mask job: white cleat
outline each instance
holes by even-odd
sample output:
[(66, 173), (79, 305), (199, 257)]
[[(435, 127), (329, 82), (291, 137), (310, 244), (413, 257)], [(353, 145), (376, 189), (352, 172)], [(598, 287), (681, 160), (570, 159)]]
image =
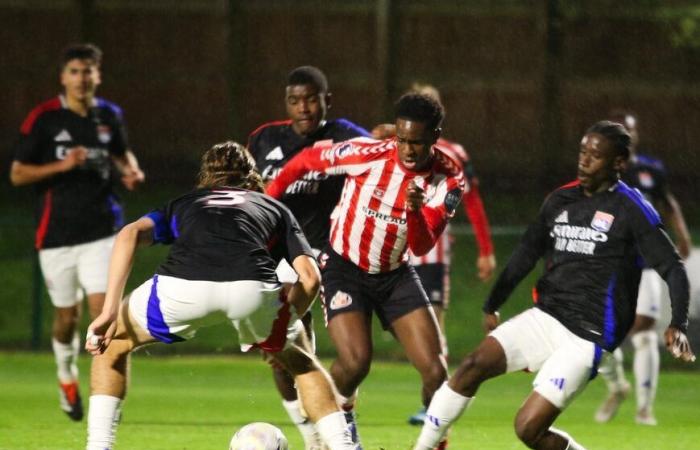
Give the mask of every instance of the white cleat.
[(635, 422), (640, 425), (652, 426), (656, 426), (658, 424), (656, 419), (650, 409), (644, 409), (637, 411), (635, 418)]
[(605, 423), (613, 419), (622, 403), (628, 395), (631, 389), (631, 385), (627, 382), (625, 382), (619, 391), (610, 392), (608, 397), (599, 408), (596, 412), (594, 418), (596, 422)]

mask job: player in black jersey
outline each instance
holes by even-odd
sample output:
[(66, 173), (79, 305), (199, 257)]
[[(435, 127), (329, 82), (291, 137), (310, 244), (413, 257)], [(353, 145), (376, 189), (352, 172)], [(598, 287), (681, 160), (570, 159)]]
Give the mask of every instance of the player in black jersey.
[[(634, 348), (634, 365), (635, 391), (637, 403), (635, 422), (644, 425), (657, 425), (653, 410), (659, 374), (659, 353), (656, 323), (660, 318), (665, 296), (663, 281), (653, 269), (647, 267), (642, 272), (634, 324), (629, 333), (631, 342)], [(610, 120), (622, 124), (632, 137), (631, 155), (621, 179), (629, 185), (639, 190), (660, 214), (665, 225), (669, 227), (673, 233), (679, 253), (683, 259), (687, 259), (692, 244), (688, 230), (679, 204), (668, 188), (667, 172), (663, 163), (659, 160), (637, 152), (638, 136), (637, 119), (633, 114), (623, 110), (615, 110), (610, 115)], [(603, 359), (599, 371), (606, 382), (609, 391), (608, 396), (595, 414), (595, 421), (606, 422), (612, 419), (631, 388), (624, 375), (622, 350), (619, 348)]]
[[(286, 79), (285, 102), (288, 119), (263, 124), (249, 135), (248, 148), (254, 158), (265, 183), (274, 179), (288, 161), (303, 149), (319, 141), (329, 141), (338, 142), (361, 136), (370, 136), (366, 130), (345, 119), (326, 119), (327, 112), (330, 107), (331, 97), (326, 76), (317, 67), (301, 66), (291, 71)], [(332, 176), (319, 172), (311, 172), (290, 186), (281, 200), (292, 212), (299, 222), (305, 235), (317, 255), (329, 240), (330, 216), (339, 199), (344, 180), (343, 176)], [(273, 367), (275, 383), (283, 399), (283, 405), (302, 435), (307, 449), (318, 448), (320, 444), (312, 426), (302, 415), (293, 381), (288, 373)], [(308, 330), (312, 332), (311, 317), (310, 313), (304, 320)], [(280, 270), (289, 272), (287, 276), (293, 276), (290, 270)]]
[[(311, 250), (295, 218), (283, 204), (261, 193), (263, 186), (251, 156), (242, 145), (229, 141), (212, 147), (203, 157), (197, 189), (176, 199), (123, 228), (118, 234), (111, 259), (106, 300), (101, 314), (89, 325), (86, 349), (95, 356), (92, 364), (90, 406), (88, 416), (88, 450), (112, 449), (121, 404), (126, 392), (129, 353), (142, 345), (155, 342), (174, 343), (192, 337), (200, 326), (221, 321), (223, 313), (238, 331), (242, 349), (260, 348), (269, 358), (290, 372), (305, 400), (306, 411), (317, 427), (324, 443), (331, 449), (355, 449), (343, 415), (337, 405), (330, 379), (314, 356), (310, 344), (299, 318), (308, 310), (319, 289), (320, 275)], [(137, 247), (153, 243), (172, 244), (169, 254), (154, 276), (121, 300)], [(281, 257), (287, 259), (299, 275), (297, 282), (283, 288), (274, 271)]]
[[(483, 381), (507, 372), (525, 369), (539, 371), (533, 383), (534, 390), (518, 411), (515, 421), (516, 435), (531, 449), (583, 449), (569, 435), (551, 427), (558, 415), (595, 375), (603, 351), (613, 351), (625, 337), (634, 320), (637, 291), (641, 271), (640, 256), (663, 277), (669, 287), (673, 309), (672, 321), (665, 333), (666, 346), (675, 357), (689, 362), (695, 359), (686, 337), (689, 295), (688, 279), (681, 259), (665, 232), (658, 214), (640, 194), (617, 178), (629, 155), (630, 137), (622, 125), (602, 120), (588, 129), (581, 142), (578, 164), (578, 180), (562, 187), (547, 197), (534, 223), (530, 226), (499, 277), (483, 307), (485, 328), (491, 331), (475, 351), (465, 358), (451, 379), (437, 391), (428, 409), (426, 421), (416, 446), (417, 450), (433, 449), (450, 424), (458, 419)], [(498, 310), (518, 283), (532, 270), (540, 258), (544, 259), (545, 272), (536, 284), (536, 305), (499, 326)]]
[(38, 251), (42, 271), (54, 309), (53, 336), (52, 344), (56, 360), (61, 407), (73, 420), (80, 420), (83, 414), (78, 385), (78, 369), (76, 364), (80, 343), (77, 327), (80, 317), (83, 291), (87, 297), (90, 314), (94, 318), (101, 309), (104, 301), (109, 255), (115, 231), (123, 224), (121, 207), (112, 189), (115, 165), (125, 186), (130, 190), (145, 179), (129, 146), (121, 110), (117, 105), (94, 96), (101, 80), (100, 69), (102, 52), (91, 43), (69, 46), (62, 54), (60, 80), (64, 90), (63, 94), (43, 103), (30, 112), (21, 127), (21, 132), (10, 174), (11, 182), (16, 186), (34, 184), (39, 197), (35, 245)]

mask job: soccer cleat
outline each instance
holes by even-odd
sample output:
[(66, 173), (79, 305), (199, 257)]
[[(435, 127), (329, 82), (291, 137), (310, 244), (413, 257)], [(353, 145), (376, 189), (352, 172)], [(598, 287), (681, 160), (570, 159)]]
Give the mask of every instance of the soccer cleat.
[(73, 421), (81, 421), (83, 417), (83, 410), (82, 401), (80, 396), (78, 384), (77, 382), (64, 384), (60, 383), (59, 393), (60, 407)]
[(596, 412), (594, 418), (596, 422), (605, 423), (613, 419), (622, 403), (626, 399), (631, 389), (629, 382), (625, 382), (619, 391), (610, 392), (608, 397), (599, 408)]
[(422, 407), (414, 414), (409, 417), (408, 422), (411, 425), (423, 425), (424, 422), (426, 417), (426, 408)]
[(644, 408), (645, 409), (638, 410), (635, 417), (635, 421), (637, 424), (651, 426), (657, 426), (657, 421), (654, 416), (650, 409)]

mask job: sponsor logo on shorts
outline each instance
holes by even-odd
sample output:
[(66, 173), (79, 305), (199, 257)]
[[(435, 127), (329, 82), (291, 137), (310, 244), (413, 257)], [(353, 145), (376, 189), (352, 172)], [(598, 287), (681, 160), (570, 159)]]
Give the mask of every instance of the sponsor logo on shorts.
[(350, 295), (346, 293), (341, 291), (337, 291), (335, 295), (332, 298), (328, 307), (332, 310), (336, 310), (348, 307), (352, 304), (352, 299)]
[(565, 383), (565, 379), (563, 378), (552, 378), (549, 380), (556, 388), (557, 386), (558, 390), (563, 391)]

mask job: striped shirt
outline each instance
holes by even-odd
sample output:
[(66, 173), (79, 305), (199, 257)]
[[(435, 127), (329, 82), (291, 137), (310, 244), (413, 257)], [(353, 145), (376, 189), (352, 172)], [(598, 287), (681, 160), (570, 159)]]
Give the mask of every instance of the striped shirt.
[[(290, 184), (312, 170), (318, 170), (330, 174), (347, 175), (340, 200), (332, 215), (330, 243), (334, 251), (368, 273), (379, 273), (394, 270), (407, 261), (407, 248), (421, 254), (427, 252), (442, 232), (462, 196), (466, 184), (460, 164), (448, 156), (446, 152), (435, 145), (432, 165), (423, 172), (408, 171), (399, 161), (397, 144), (394, 138), (381, 141), (365, 138), (358, 138), (336, 144), (321, 142), (303, 151), (289, 162), (278, 176), (267, 188), (267, 193), (278, 199)], [(425, 191), (427, 202), (419, 212), (408, 212), (406, 208), (406, 191), (411, 181)]]

